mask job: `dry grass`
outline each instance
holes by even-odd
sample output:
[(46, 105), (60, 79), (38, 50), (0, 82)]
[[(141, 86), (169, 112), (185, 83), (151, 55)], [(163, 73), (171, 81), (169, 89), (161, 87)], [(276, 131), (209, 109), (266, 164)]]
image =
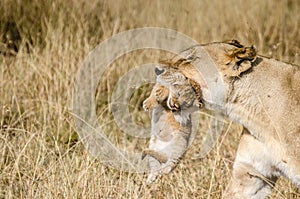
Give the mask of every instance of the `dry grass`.
[[(218, 146), (204, 159), (195, 161), (190, 158), (196, 153), (207, 128), (209, 116), (201, 115), (201, 125), (195, 141), (183, 160), (173, 173), (160, 179), (154, 186), (148, 189), (144, 183), (146, 175), (118, 171), (106, 166), (88, 154), (79, 140), (75, 131), (72, 115), (72, 93), (74, 80), (81, 61), (100, 42), (119, 32), (133, 28), (154, 26), (175, 29), (195, 39), (200, 43), (236, 38), (247, 44), (253, 44), (259, 49), (258, 53), (300, 65), (299, 47), (300, 39), (300, 2), (296, 0), (265, 0), (241, 1), (235, 0), (221, 1), (217, 0), (189, 1), (183, 3), (179, 1), (96, 1), (72, 0), (68, 1), (58, 0), (54, 1), (24, 0), (20, 1), (2, 0), (0, 6), (0, 34), (2, 41), (8, 31), (6, 27), (9, 22), (15, 24), (20, 34), (12, 38), (20, 50), (15, 56), (13, 51), (8, 52), (4, 44), (0, 45), (0, 107), (0, 198), (220, 198), (230, 177), (230, 173), (241, 130), (239, 126), (228, 123)], [(127, 55), (115, 62), (108, 73), (110, 78), (100, 82), (96, 97), (98, 104), (97, 112), (102, 121), (108, 121), (112, 119), (106, 107), (113, 87), (119, 76), (135, 65), (155, 61), (163, 53), (150, 51), (137, 52), (134, 56)], [(271, 198), (300, 198), (300, 191), (285, 179), (280, 179)], [(109, 124), (108, 128), (112, 133), (110, 138), (117, 140), (120, 145), (135, 148), (138, 143), (143, 146), (148, 142), (118, 137), (119, 132), (115, 124)], [(137, 106), (133, 107), (136, 114), (140, 112), (147, 123), (147, 117), (141, 110), (139, 105), (143, 97), (136, 97)]]

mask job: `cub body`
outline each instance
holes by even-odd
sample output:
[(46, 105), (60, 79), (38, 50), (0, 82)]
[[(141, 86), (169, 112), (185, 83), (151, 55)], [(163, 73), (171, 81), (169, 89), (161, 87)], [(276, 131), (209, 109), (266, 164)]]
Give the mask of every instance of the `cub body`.
[[(171, 68), (164, 68), (163, 71), (156, 67), (157, 83), (154, 87), (149, 97), (145, 100), (143, 105), (145, 110), (152, 110), (151, 133), (149, 148), (143, 151), (144, 156), (149, 155), (149, 159), (150, 173), (147, 180), (148, 186), (156, 179), (159, 174), (166, 174), (172, 171), (187, 149), (191, 132), (191, 115), (196, 96), (194, 88), (191, 85), (188, 79), (181, 73)], [(171, 74), (177, 77), (169, 80), (168, 78)], [(169, 81), (161, 81), (166, 79)], [(168, 85), (168, 88), (163, 85)]]

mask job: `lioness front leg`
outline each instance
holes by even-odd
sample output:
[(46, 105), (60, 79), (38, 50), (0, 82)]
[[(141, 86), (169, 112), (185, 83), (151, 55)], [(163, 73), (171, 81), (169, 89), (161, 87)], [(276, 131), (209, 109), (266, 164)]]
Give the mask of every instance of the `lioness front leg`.
[(251, 135), (247, 134), (243, 134), (239, 146), (235, 162), (234, 162), (232, 178), (226, 192), (223, 196), (223, 198), (234, 199), (262, 199), (269, 195), (277, 179), (276, 172), (273, 167), (271, 158), (263, 143), (262, 143), (256, 139)]

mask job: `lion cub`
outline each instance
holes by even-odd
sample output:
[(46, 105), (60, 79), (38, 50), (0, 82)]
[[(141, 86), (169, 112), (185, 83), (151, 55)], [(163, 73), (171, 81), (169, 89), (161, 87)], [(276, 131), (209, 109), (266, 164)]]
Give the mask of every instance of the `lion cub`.
[[(157, 76), (157, 83), (152, 90), (150, 96), (144, 101), (143, 106), (145, 110), (152, 110), (151, 133), (149, 148), (143, 151), (143, 159), (146, 155), (150, 155), (149, 159), (150, 173), (146, 181), (149, 186), (155, 180), (159, 174), (168, 174), (174, 169), (178, 162), (185, 152), (188, 146), (189, 139), (191, 132), (191, 114), (195, 108), (194, 103), (195, 99), (201, 95), (200, 87), (194, 84), (181, 73), (171, 68), (167, 67), (162, 69), (156, 67), (155, 72)], [(201, 106), (201, 102), (199, 101), (198, 105)]]

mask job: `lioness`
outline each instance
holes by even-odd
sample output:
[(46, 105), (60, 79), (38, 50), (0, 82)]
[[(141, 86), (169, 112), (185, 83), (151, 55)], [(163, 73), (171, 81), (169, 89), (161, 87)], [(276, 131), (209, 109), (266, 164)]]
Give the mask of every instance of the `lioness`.
[[(200, 99), (201, 93), (199, 86), (192, 81), (190, 81), (181, 73), (179, 71), (169, 67), (164, 67), (164, 70), (156, 68), (155, 72), (157, 76), (157, 83), (161, 79), (167, 80), (163, 82), (169, 86), (168, 88), (158, 83), (154, 86), (149, 97), (144, 101), (143, 106), (145, 110), (153, 110), (151, 124), (151, 137), (149, 147), (143, 151), (143, 158), (147, 155), (149, 155), (149, 165), (151, 170), (146, 182), (149, 185), (156, 179), (159, 174), (166, 174), (172, 171), (177, 164), (179, 160), (183, 155), (187, 148), (191, 132), (191, 115), (194, 102), (196, 98)], [(170, 76), (175, 77), (177, 78), (170, 78)], [(197, 104), (201, 105), (199, 101)]]
[[(230, 119), (243, 125), (244, 129), (239, 146), (233, 168), (233, 176), (224, 198), (264, 198), (270, 193), (273, 186), (279, 176), (284, 176), (291, 180), (295, 185), (300, 186), (300, 74), (300, 70), (298, 66), (281, 62), (276, 60), (257, 55), (254, 47), (244, 47), (239, 41), (233, 41), (216, 43), (194, 46), (169, 60), (165, 62), (170, 66), (180, 71), (187, 77), (197, 82), (201, 86), (203, 103), (205, 108), (222, 113)], [(216, 69), (217, 73), (208, 73)]]

